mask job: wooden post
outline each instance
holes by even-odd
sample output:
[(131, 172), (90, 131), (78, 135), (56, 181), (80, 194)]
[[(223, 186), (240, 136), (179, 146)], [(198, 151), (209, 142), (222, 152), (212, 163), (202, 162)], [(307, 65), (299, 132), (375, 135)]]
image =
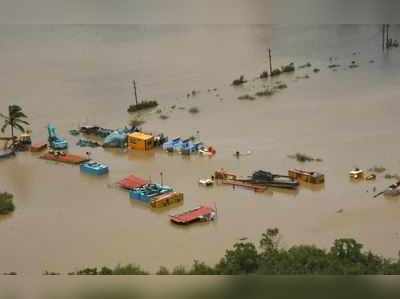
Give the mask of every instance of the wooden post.
[(269, 62), (270, 76), (272, 73), (272, 69), (271, 54), (271, 49), (270, 48), (268, 49), (269, 55)]
[(136, 87), (136, 83), (134, 79), (133, 82), (134, 91), (136, 106), (138, 104), (137, 93)]
[(163, 185), (163, 172), (160, 172), (161, 182), (162, 187)]

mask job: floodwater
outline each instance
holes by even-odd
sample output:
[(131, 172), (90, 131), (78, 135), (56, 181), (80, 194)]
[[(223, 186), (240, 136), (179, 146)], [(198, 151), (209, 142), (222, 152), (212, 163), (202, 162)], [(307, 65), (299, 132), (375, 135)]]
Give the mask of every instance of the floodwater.
[[(256, 25), (40, 25), (5, 25), (0, 27), (0, 111), (6, 111), (8, 105), (14, 103), (22, 106), (32, 125), (34, 141), (47, 140), (46, 124), (51, 122), (70, 143), (70, 152), (84, 154), (88, 149), (75, 146), (77, 138), (69, 135), (68, 130), (83, 124), (95, 124), (111, 128), (124, 127), (131, 117), (125, 110), (133, 100), (130, 80), (137, 80), (139, 98), (156, 98), (169, 119), (163, 121), (154, 110), (143, 114), (145, 131), (162, 132), (171, 137), (198, 135), (202, 141), (215, 147), (218, 155), (211, 158), (197, 156), (185, 157), (156, 150), (146, 153), (115, 150), (90, 149), (93, 158), (109, 165), (112, 172), (106, 177), (94, 178), (81, 174), (78, 167), (40, 160), (37, 155), (27, 152), (0, 163), (0, 189), (15, 194), (16, 211), (10, 216), (0, 218), (1, 253), (0, 272), (15, 271), (22, 274), (39, 274), (46, 270), (66, 273), (88, 266), (137, 263), (152, 272), (161, 265), (172, 267), (179, 264), (188, 265), (195, 259), (215, 264), (227, 249), (244, 236), (257, 243), (264, 229), (277, 226), (283, 235), (283, 245), (312, 244), (329, 248), (335, 238), (352, 237), (363, 243), (365, 247), (388, 257), (396, 257), (400, 246), (400, 203), (397, 199), (372, 198), (372, 188), (382, 189), (393, 182), (379, 175), (375, 182), (350, 183), (347, 172), (354, 166), (365, 168), (383, 164), (390, 173), (400, 172), (399, 143), (398, 137), (400, 49), (382, 53), (380, 25), (280, 26)], [(221, 168), (246, 176), (259, 168), (282, 174), (295, 167), (324, 172), (327, 181), (320, 190), (303, 186), (296, 192), (270, 190), (262, 194), (226, 186), (202, 187), (196, 182)], [(126, 192), (115, 187), (116, 181), (130, 174), (160, 181), (160, 171), (164, 173), (164, 182), (185, 194), (184, 205), (166, 210), (154, 211), (138, 203), (130, 201)], [(274, 67), (293, 61), (298, 65), (308, 62), (322, 70), (315, 75), (310, 68), (300, 69), (293, 75), (282, 75), (279, 79), (289, 86), (272, 97), (240, 102), (236, 97), (248, 93), (252, 94), (273, 82), (253, 80), (266, 66), (266, 50), (271, 46)], [(216, 222), (179, 228), (169, 223), (168, 215), (192, 208), (200, 204), (217, 204), (219, 218)], [(297, 152), (303, 152), (322, 158), (323, 162), (300, 163), (286, 156)], [(251, 81), (246, 86), (234, 88), (229, 84), (242, 74)], [(338, 58), (332, 62), (342, 64), (336, 72), (328, 68), (332, 55)], [(238, 159), (232, 155), (236, 150), (253, 153)], [(201, 112), (192, 116), (187, 110), (195, 105)], [(391, 26), (392, 37), (399, 36), (399, 27)], [(194, 89), (201, 91), (187, 100), (186, 94)], [(354, 60), (361, 65), (353, 70), (347, 67)], [(309, 73), (310, 79), (295, 79)]]

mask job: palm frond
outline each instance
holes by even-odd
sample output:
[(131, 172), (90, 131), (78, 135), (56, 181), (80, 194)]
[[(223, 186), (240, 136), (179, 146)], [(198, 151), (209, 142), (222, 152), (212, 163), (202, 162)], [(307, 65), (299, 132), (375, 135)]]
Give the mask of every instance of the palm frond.
[(22, 123), (26, 125), (30, 125), (30, 123), (24, 120), (20, 119), (15, 119), (14, 122), (17, 123)]
[(15, 118), (27, 118), (27, 115), (26, 117), (25, 113), (18, 111), (20, 112), (16, 112), (12, 114), (12, 117)]
[(1, 128), (1, 132), (4, 133), (6, 128), (9, 126), (9, 122), (7, 121), (5, 121), (5, 122)]
[(14, 127), (18, 129), (22, 132), (24, 133), (25, 131), (24, 127), (20, 125), (17, 123), (16, 124), (15, 122)]

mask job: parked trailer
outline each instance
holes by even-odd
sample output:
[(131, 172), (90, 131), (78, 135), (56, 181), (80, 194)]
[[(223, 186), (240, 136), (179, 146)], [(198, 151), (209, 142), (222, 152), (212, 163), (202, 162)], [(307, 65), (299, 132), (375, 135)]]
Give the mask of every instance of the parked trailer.
[(155, 197), (151, 199), (150, 206), (153, 208), (158, 208), (167, 207), (167, 206), (183, 202), (184, 198), (184, 194), (183, 193), (175, 192), (171, 192), (166, 194), (160, 195)]
[(74, 164), (77, 165), (86, 162), (90, 160), (89, 158), (77, 155), (68, 154), (64, 152), (57, 152), (51, 153), (53, 152), (49, 152), (39, 157), (42, 159), (59, 162), (70, 164)]
[(217, 215), (217, 213), (216, 209), (211, 207), (205, 206), (200, 206), (196, 208), (180, 214), (175, 215), (171, 215), (170, 218), (171, 222), (178, 224), (187, 224), (192, 223), (198, 221), (210, 221), (215, 219)]

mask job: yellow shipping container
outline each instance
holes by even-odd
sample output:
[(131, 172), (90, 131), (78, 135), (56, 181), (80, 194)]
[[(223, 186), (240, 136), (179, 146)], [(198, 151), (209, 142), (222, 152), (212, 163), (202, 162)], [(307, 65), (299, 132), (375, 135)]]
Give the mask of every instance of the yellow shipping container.
[(154, 146), (154, 136), (149, 134), (147, 134), (140, 132), (135, 132), (128, 135), (128, 148), (134, 150), (139, 150), (146, 151), (152, 149)]

